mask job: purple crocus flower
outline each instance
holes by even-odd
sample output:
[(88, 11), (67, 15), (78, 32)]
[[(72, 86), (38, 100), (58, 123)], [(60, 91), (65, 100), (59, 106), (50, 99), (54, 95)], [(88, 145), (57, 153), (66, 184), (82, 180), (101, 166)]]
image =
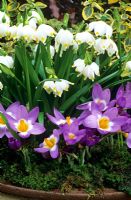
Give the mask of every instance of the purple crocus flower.
[(75, 119), (70, 118), (70, 116), (67, 116), (66, 118), (60, 113), (62, 112), (59, 112), (55, 107), (54, 109), (54, 116), (53, 116), (49, 114), (47, 114), (47, 116), (50, 121), (58, 126), (62, 126), (62, 125), (66, 124), (70, 125), (73, 121)]
[(7, 114), (7, 118), (10, 126), (15, 132), (18, 132), (20, 137), (23, 138), (27, 138), (31, 135), (29, 134), (37, 135), (41, 134), (46, 131), (45, 130), (44, 126), (41, 124), (36, 122), (36, 121), (38, 117), (39, 112), (39, 108), (37, 107), (33, 109), (28, 113), (28, 112), (25, 106), (21, 105), (15, 105), (12, 110), (13, 116)]
[[(0, 117), (0, 138), (4, 137), (5, 136), (9, 138), (12, 137), (12, 134), (9, 132), (5, 122), (1, 116)], [(0, 104), (0, 113), (3, 113), (1, 114), (6, 115), (6, 112), (3, 106)]]
[(99, 111), (103, 111), (110, 107), (114, 106), (115, 102), (113, 101), (110, 102), (110, 100), (111, 94), (109, 89), (107, 89), (103, 90), (100, 84), (96, 83), (93, 87), (92, 94), (93, 101), (91, 101), (87, 103), (82, 104), (78, 106), (77, 105), (77, 109), (82, 110), (87, 110), (91, 111), (91, 108), (92, 102), (96, 104), (96, 106)]
[(122, 126), (122, 131), (125, 132), (124, 135), (126, 138), (126, 142), (128, 147), (131, 148), (131, 118), (129, 118), (126, 123)]
[(83, 146), (89, 146), (90, 147), (95, 145), (99, 142), (101, 138), (100, 137), (96, 135), (96, 129), (92, 129), (88, 128), (86, 130), (86, 134), (85, 135), (80, 142)]
[(84, 121), (83, 123), (85, 127), (94, 128), (95, 128), (102, 134), (106, 134), (110, 132), (116, 132), (120, 130), (121, 130), (121, 126), (124, 124), (127, 119), (127, 117), (123, 116), (119, 116), (118, 113), (118, 109), (114, 107), (109, 109), (103, 113), (102, 113), (97, 110), (93, 110), (93, 107), (92, 110), (92, 114), (87, 117)]
[(8, 141), (8, 145), (11, 149), (16, 150), (20, 149), (20, 148), (22, 145), (21, 141), (16, 139), (12, 137), (13, 138), (9, 138)]
[(121, 85), (118, 90), (116, 96), (116, 103), (119, 107), (123, 108), (127, 108), (127, 109), (131, 108), (131, 83), (127, 83), (126, 88), (126, 90), (123, 89), (125, 88)]
[(58, 157), (59, 153), (58, 149), (58, 145), (57, 145), (59, 141), (59, 130), (56, 130), (56, 128), (53, 132), (53, 134), (49, 137), (44, 139), (43, 144), (42, 142), (39, 146), (39, 148), (35, 148), (34, 150), (39, 153), (44, 154), (48, 152), (50, 152), (51, 157), (55, 159), (56, 158)]
[(71, 125), (65, 124), (67, 125), (64, 125), (62, 129), (65, 142), (69, 145), (71, 145), (75, 144), (81, 140), (85, 135), (86, 130), (85, 129), (81, 129), (80, 131), (79, 124), (78, 120), (75, 120)]

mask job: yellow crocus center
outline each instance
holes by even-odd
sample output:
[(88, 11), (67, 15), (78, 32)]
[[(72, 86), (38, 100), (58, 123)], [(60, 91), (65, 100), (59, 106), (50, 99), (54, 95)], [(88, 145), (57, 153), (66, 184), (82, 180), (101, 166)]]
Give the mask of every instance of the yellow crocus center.
[(129, 134), (128, 133), (123, 133), (123, 135), (125, 138), (129, 138), (128, 137)]
[(75, 134), (71, 133), (68, 134), (69, 138), (70, 139), (75, 139)]
[(5, 125), (5, 123), (3, 119), (2, 118), (1, 116), (0, 119), (0, 125)]
[(109, 128), (109, 124), (110, 120), (106, 117), (103, 117), (99, 119), (99, 126), (101, 129), (105, 129), (105, 130)]
[(18, 131), (21, 132), (27, 132), (29, 127), (28, 123), (23, 119), (22, 118), (19, 122), (18, 127)]
[(56, 143), (56, 139), (54, 138), (45, 138), (44, 141), (45, 147), (51, 149), (53, 146), (54, 148), (54, 146)]
[(67, 116), (66, 119), (67, 124), (70, 125), (71, 125), (71, 120), (70, 116)]

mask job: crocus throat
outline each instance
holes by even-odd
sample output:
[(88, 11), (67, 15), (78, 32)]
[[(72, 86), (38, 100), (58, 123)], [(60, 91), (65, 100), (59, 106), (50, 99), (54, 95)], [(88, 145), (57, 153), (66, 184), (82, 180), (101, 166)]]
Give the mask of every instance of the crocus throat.
[(18, 127), (18, 131), (21, 132), (27, 132), (29, 127), (28, 123), (23, 119), (22, 118), (19, 122)]
[(109, 118), (105, 117), (103, 117), (99, 119), (99, 128), (104, 129), (104, 130), (109, 129), (109, 122), (110, 122)]
[(6, 124), (2, 118), (1, 116), (0, 118), (0, 125), (5, 125)]
[(75, 139), (75, 134), (71, 133), (68, 134), (69, 138), (70, 139)]
[(67, 124), (70, 125), (71, 125), (71, 120), (70, 116), (67, 116), (66, 119)]
[(55, 146), (56, 142), (56, 139), (54, 138), (45, 138), (44, 141), (45, 147), (50, 149)]

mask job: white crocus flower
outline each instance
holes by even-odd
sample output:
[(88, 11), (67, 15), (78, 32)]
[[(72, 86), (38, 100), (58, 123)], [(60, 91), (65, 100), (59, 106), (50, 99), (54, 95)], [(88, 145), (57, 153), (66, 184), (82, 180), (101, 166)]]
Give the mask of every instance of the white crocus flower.
[(3, 23), (4, 23), (9, 25), (10, 23), (10, 18), (8, 17), (9, 16), (4, 13), (6, 12), (1, 12), (0, 10), (0, 24)]
[(111, 26), (107, 24), (103, 21), (94, 21), (96, 22), (91, 22), (89, 25), (89, 31), (93, 31), (94, 30), (96, 36), (101, 36), (106, 35), (107, 38), (110, 38), (112, 36), (113, 30)]
[(44, 24), (42, 24), (38, 27), (37, 32), (41, 32), (39, 33), (43, 34), (41, 33), (45, 34), (50, 37), (54, 37), (56, 33), (56, 32), (51, 26)]
[(89, 80), (90, 78), (93, 82), (95, 78), (95, 75), (100, 76), (99, 67), (95, 62), (91, 63), (93, 64), (87, 65), (86, 66), (84, 69), (82, 74), (83, 74), (85, 79), (89, 78)]
[(0, 39), (2, 37), (6, 37), (9, 33), (9, 26), (7, 24), (1, 23), (0, 26)]
[(67, 50), (69, 47), (73, 45), (73, 34), (68, 30), (60, 29), (60, 30), (57, 34), (55, 38), (55, 48), (57, 53), (59, 49), (60, 44), (62, 46), (61, 53), (62, 56), (62, 52)]
[(3, 90), (3, 85), (1, 81), (0, 84), (0, 90)]
[(88, 33), (90, 32), (84, 31), (86, 32), (77, 33), (76, 36), (76, 42), (79, 44), (86, 43), (90, 45), (90, 46), (94, 45), (95, 41), (95, 39), (92, 34)]
[(10, 56), (0, 56), (0, 64), (2, 64), (9, 68), (13, 68), (14, 64), (14, 61), (12, 57)]
[(55, 97), (57, 96), (61, 97), (64, 91), (68, 91), (69, 87), (70, 84), (74, 84), (66, 80), (62, 79), (58, 80), (60, 81), (48, 81), (44, 82), (43, 88), (47, 91), (46, 92), (50, 94), (51, 93), (53, 93)]
[(76, 61), (75, 59), (73, 66), (71, 67), (74, 67), (76, 72), (77, 72), (81, 73), (78, 75), (81, 75), (85, 67), (85, 63), (83, 59), (77, 59)]

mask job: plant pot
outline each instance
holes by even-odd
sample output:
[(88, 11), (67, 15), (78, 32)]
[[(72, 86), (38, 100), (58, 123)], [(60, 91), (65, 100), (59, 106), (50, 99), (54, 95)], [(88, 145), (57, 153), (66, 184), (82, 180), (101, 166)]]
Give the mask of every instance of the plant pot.
[(89, 199), (94, 200), (111, 200), (109, 199), (116, 200), (131, 200), (131, 197), (127, 196), (125, 193), (116, 191), (117, 190), (111, 189), (106, 189), (102, 192), (104, 193), (100, 195), (93, 196), (89, 198), (89, 196), (88, 194), (83, 192), (83, 193), (77, 190), (76, 192), (76, 190), (70, 193), (65, 193), (55, 192), (47, 192), (38, 190), (34, 190), (15, 186), (2, 183), (0, 183), (0, 192), (7, 193), (7, 194), (16, 195), (21, 197), (25, 197), (37, 200), (43, 199), (44, 200), (80, 200), (85, 200)]

